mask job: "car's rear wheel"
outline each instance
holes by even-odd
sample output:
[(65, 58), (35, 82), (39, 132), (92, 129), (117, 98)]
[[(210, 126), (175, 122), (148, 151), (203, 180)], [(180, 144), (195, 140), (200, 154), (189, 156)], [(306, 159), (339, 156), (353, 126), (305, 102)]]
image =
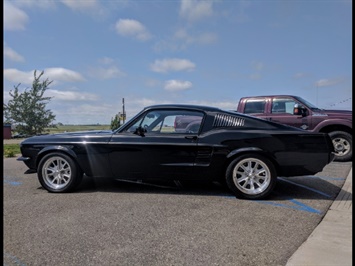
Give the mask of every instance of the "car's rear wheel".
[(69, 156), (65, 154), (61, 153), (51, 153), (44, 156), (41, 160), (39, 164), (38, 171), (38, 178), (43, 188), (44, 188), (50, 192), (70, 192), (78, 186), (82, 179), (83, 174), (73, 159)]
[(346, 132), (340, 131), (333, 131), (335, 132), (330, 132), (329, 135), (332, 140), (333, 146), (334, 144), (335, 156), (335, 161), (339, 161), (342, 162), (351, 160), (352, 156), (352, 135)]
[(227, 185), (232, 192), (239, 198), (252, 199), (261, 199), (267, 197), (272, 191), (276, 183), (277, 177), (274, 165), (266, 158), (258, 154), (244, 154), (235, 159), (231, 162), (227, 168), (226, 173), (226, 181)]

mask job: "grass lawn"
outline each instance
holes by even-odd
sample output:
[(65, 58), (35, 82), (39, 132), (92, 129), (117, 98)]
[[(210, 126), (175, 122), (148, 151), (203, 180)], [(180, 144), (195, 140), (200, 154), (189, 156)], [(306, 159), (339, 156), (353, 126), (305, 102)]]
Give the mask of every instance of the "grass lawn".
[(22, 153), (20, 152), (20, 148), (19, 144), (4, 144), (4, 154), (2, 154), (6, 157), (15, 157), (16, 155)]

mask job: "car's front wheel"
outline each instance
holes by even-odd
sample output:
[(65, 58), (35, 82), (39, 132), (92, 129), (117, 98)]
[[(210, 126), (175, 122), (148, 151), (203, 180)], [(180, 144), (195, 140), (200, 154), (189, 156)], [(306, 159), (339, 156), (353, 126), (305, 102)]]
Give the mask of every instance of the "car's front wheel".
[(244, 154), (235, 159), (231, 162), (227, 168), (226, 173), (226, 181), (227, 185), (232, 192), (239, 198), (252, 199), (261, 199), (267, 197), (272, 191), (276, 184), (277, 177), (274, 165), (268, 159), (263, 156), (256, 154)]
[(42, 158), (39, 164), (38, 171), (38, 178), (43, 188), (44, 188), (50, 192), (69, 192), (76, 188), (81, 181), (83, 176), (81, 171), (73, 159), (69, 156), (65, 154), (61, 153), (49, 153)]

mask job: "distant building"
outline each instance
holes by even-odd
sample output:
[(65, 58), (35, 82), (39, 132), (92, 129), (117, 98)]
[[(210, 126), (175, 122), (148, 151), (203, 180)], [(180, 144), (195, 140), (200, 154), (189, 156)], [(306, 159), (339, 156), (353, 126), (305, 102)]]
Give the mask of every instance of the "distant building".
[(11, 134), (11, 124), (3, 124), (3, 139), (11, 139), (12, 135)]

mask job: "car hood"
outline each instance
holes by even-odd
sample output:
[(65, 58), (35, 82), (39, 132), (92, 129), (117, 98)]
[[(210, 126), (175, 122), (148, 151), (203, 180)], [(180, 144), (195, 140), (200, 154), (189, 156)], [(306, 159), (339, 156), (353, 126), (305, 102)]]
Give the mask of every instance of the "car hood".
[(21, 144), (40, 143), (44, 143), (65, 142), (74, 142), (89, 141), (93, 141), (99, 139), (101, 139), (101, 141), (109, 141), (114, 131), (110, 130), (92, 130), (90, 131), (83, 131), (71, 132), (51, 134), (45, 135), (35, 136), (28, 138), (21, 142)]
[(352, 120), (352, 111), (346, 110), (322, 110), (322, 114), (323, 113), (333, 118), (348, 119)]

